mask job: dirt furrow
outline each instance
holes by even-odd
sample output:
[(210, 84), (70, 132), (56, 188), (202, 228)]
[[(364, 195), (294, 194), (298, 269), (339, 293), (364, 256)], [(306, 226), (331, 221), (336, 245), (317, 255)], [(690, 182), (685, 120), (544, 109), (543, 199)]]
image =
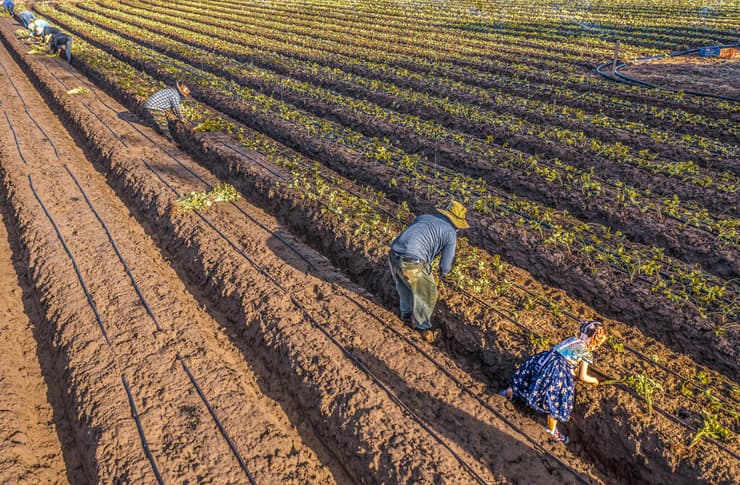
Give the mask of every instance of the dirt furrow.
[[(257, 377), (244, 361), (243, 353), (221, 334), (227, 329), (203, 311), (147, 237), (68, 136), (52, 114), (16, 68), (15, 79), (31, 111), (26, 115), (17, 96), (10, 120), (21, 141), (14, 157), (8, 157), (3, 164), (4, 183), (22, 232), (30, 231), (28, 219), (41, 226), (51, 223), (34, 200), (25, 173), (33, 175), (34, 188), (58, 226), (60, 234), (73, 255), (111, 345), (106, 345), (95, 318), (76, 316), (91, 310), (78, 283), (65, 285), (62, 299), (51, 298), (59, 273), (74, 279), (69, 257), (48, 251), (61, 245), (50, 228), (48, 247), (27, 236), (23, 240), (32, 268), (54, 279), (48, 288), (39, 288), (47, 314), (70, 311), (70, 323), (59, 329), (60, 320), (48, 318), (50, 332), (64, 332), (54, 338), (58, 359), (63, 359), (72, 380), (65, 383), (71, 398), (66, 403), (78, 435), (85, 435), (83, 456), (90, 481), (150, 481), (154, 479), (139, 442), (120, 376), (127, 377), (152, 452), (165, 481), (185, 481), (207, 476), (234, 483), (246, 478), (176, 357), (182, 353), (195, 375), (202, 378), (201, 386), (254, 475), (263, 483), (333, 482), (332, 466), (340, 479), (345, 475), (311, 433), (299, 425), (297, 430), (281, 408), (290, 406), (262, 395)], [(108, 228), (147, 300), (153, 315), (147, 315), (140, 296), (136, 293), (103, 228), (90, 209), (74, 179), (78, 180)], [(74, 349), (94, 346), (108, 358), (100, 359)], [(65, 163), (79, 174), (74, 178), (62, 168)], [(53, 267), (38, 268), (38, 260), (49, 262)], [(40, 122), (42, 129), (34, 128), (30, 115)], [(304, 441), (318, 447), (320, 458)], [(56, 159), (52, 145), (59, 148), (61, 159)], [(27, 167), (20, 159), (20, 152), (31, 164)], [(4, 146), (14, 142), (8, 133)], [(272, 389), (272, 394), (284, 398), (284, 394)], [(164, 331), (156, 331), (155, 318)]]
[[(41, 313), (35, 303), (21, 256), (16, 232), (11, 224), (11, 215), (4, 196), (0, 198), (0, 269), (0, 288), (0, 332), (3, 336), (0, 349), (0, 481), (4, 483), (57, 483), (81, 480), (76, 446), (63, 420), (63, 410), (49, 402), (47, 396), (60, 390), (47, 387), (48, 371), (50, 359), (48, 346), (36, 340), (43, 327)], [(0, 158), (6, 158), (6, 140), (1, 140)], [(63, 455), (61, 441), (68, 452)]]
[[(244, 340), (284, 379), (303, 409), (304, 415), (333, 447), (356, 479), (364, 482), (444, 479), (463, 482), (470, 478), (451, 453), (392, 401), (389, 395), (347, 361), (285, 293), (280, 291), (254, 266), (234, 257), (235, 249), (220, 239), (193, 215), (171, 213), (172, 196), (162, 182), (137, 158), (142, 152), (126, 150), (118, 141), (108, 142), (98, 120), (86, 113), (78, 106), (66, 112), (74, 124), (86, 133), (85, 139), (96, 140), (92, 148), (105, 157), (112, 183), (120, 188), (127, 198), (162, 236), (160, 241), (204, 283), (215, 306), (236, 322), (246, 322)], [(49, 80), (54, 103), (68, 109), (75, 101), (70, 99)], [(168, 165), (159, 160), (151, 163), (166, 172)], [(42, 71), (35, 70), (35, 76), (45, 77)], [(475, 462), (461, 450), (467, 461)], [(223, 217), (216, 209), (213, 217)], [(250, 232), (242, 228), (243, 237)]]

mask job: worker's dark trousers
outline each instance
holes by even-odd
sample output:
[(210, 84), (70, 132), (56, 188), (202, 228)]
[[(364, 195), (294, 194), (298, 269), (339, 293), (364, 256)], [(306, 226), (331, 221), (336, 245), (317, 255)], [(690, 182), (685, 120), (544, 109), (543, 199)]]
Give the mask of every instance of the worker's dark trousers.
[(400, 298), (400, 309), (402, 314), (413, 314), (415, 329), (424, 330), (432, 328), (431, 317), (437, 302), (437, 292), (436, 283), (432, 275), (431, 266), (424, 261), (412, 262), (405, 260), (391, 251), (389, 257), (389, 263), (393, 279)]
[(169, 129), (167, 112), (163, 110), (155, 109), (147, 109), (150, 124), (153, 123), (158, 132), (170, 140), (174, 140), (172, 136)]

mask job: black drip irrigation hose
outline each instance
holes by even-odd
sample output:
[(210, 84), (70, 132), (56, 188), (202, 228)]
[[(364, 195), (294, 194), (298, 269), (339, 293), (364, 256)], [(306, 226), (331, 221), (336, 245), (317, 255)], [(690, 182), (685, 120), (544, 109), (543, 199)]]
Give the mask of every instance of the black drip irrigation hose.
[[(692, 53), (697, 52), (702, 48), (698, 47), (685, 50), (672, 52), (664, 55), (650, 56), (638, 58), (630, 62), (619, 62), (615, 67), (612, 60), (598, 65), (594, 70), (603, 77), (623, 84), (632, 85), (636, 85), (649, 88), (673, 92), (677, 92), (681, 91), (688, 94), (705, 97), (709, 97), (734, 102), (740, 102), (740, 98), (738, 98), (690, 90), (681, 90), (662, 86), (646, 82), (624, 74), (618, 71), (631, 64), (638, 63), (645, 63), (655, 60), (686, 55)], [(739, 47), (740, 43), (729, 44), (711, 47), (726, 48)], [(603, 70), (609, 66), (614, 66), (611, 76)]]
[[(59, 154), (56, 146), (50, 137), (33, 116), (32, 116), (24, 99), (15, 83), (5, 67), (1, 62), (0, 67), (2, 67), (5, 73), (8, 80), (11, 84), (16, 92), (24, 107), (25, 112), (37, 127), (42, 133), (51, 145), (55, 153), (56, 158), (59, 159)], [(14, 134), (15, 137), (15, 131)]]
[(52, 225), (56, 234), (64, 249), (70, 259), (80, 284), (91, 308), (95, 316), (96, 320), (105, 340), (109, 347), (111, 345), (100, 315), (93, 299), (83, 279), (76, 261), (65, 241), (57, 225), (35, 189), (31, 176), (29, 174), (28, 178), (30, 188), (43, 210), (49, 221)]
[[(140, 289), (130, 269), (118, 248), (108, 228), (92, 204), (77, 178), (71, 170), (65, 165), (64, 167), (79, 189), (88, 205), (102, 226), (111, 244), (124, 267), (139, 298), (155, 325), (158, 331), (162, 330), (160, 325), (154, 313)], [(180, 355), (177, 356), (201, 398), (204, 402), (222, 434), (225, 438), (243, 470), (245, 471), (252, 485), (257, 485), (246, 466), (245, 462), (210, 404), (196, 380)], [(143, 440), (143, 430), (139, 430)], [(149, 455), (148, 449), (145, 447), (145, 451)]]
[(139, 298), (156, 327), (157, 331), (161, 331), (162, 329), (152, 309), (143, 295), (129, 266), (120, 251), (108, 227), (94, 207), (79, 181), (69, 167), (65, 163), (64, 167), (67, 172), (75, 183), (89, 207), (103, 228), (112, 246), (124, 268)]
[[(284, 295), (288, 296), (290, 300), (316, 328), (320, 331), (354, 364), (388, 395), (390, 399), (394, 402), (455, 458), (458, 462), (478, 483), (485, 484), (485, 480), (462, 459), (429, 425), (398, 397), (394, 393), (385, 383), (376, 376), (353, 354), (330, 334), (322, 324), (310, 314), (308, 310), (263, 267), (255, 261), (233, 242), (206, 217), (198, 211), (194, 211), (197, 216), (226, 242), (235, 252), (241, 256), (281, 291)], [(157, 170), (145, 160), (142, 160), (145, 166), (151, 171), (172, 191), (180, 198), (181, 194), (159, 174)]]
[(164, 481), (159, 471), (154, 458), (147, 441), (145, 435), (141, 421), (136, 407), (135, 402), (128, 383), (124, 375), (122, 373), (121, 378), (128, 397), (129, 404), (131, 409), (132, 417), (135, 421), (140, 438), (142, 446), (159, 485), (164, 485)]
[(236, 446), (223, 425), (211, 404), (206, 397), (196, 379), (182, 356), (178, 352), (177, 358), (181, 363), (193, 386), (204, 403), (215, 422), (219, 430), (227, 442), (239, 464), (245, 473), (251, 485), (257, 485), (247, 466), (245, 461), (239, 452)]
[(6, 120), (14, 138), (17, 150), (21, 158), (25, 165), (30, 166), (27, 160), (23, 154), (16, 132), (8, 116), (7, 111), (3, 110)]

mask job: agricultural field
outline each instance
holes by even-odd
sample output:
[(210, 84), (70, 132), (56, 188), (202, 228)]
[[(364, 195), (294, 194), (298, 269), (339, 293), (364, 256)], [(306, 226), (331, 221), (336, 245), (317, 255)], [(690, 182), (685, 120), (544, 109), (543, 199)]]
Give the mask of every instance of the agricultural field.
[[(4, 483), (608, 483), (735, 483), (740, 473), (740, 315), (740, 162), (740, 58), (673, 57), (640, 66), (629, 60), (740, 41), (740, 6), (731, 2), (687, 0), (503, 1), (228, 0), (37, 2), (25, 7), (74, 37), (71, 64), (44, 52), (13, 17), (0, 17), (0, 124), (0, 268), (0, 330), (0, 480)], [(443, 329), (441, 341), (430, 345), (402, 323), (387, 260), (389, 243), (415, 217), (452, 199), (465, 203), (472, 228), (461, 232), (453, 272), (441, 286), (434, 321)], [(574, 334), (581, 319), (604, 320), (611, 335), (591, 366), (601, 385), (577, 384), (573, 417), (560, 427), (572, 438), (567, 446), (549, 439), (542, 416), (498, 395), (522, 360)], [(144, 120), (146, 98), (178, 80), (191, 87), (183, 121), (170, 121), (174, 142), (161, 137)], [(622, 72), (667, 89), (617, 82), (608, 72), (618, 39)]]

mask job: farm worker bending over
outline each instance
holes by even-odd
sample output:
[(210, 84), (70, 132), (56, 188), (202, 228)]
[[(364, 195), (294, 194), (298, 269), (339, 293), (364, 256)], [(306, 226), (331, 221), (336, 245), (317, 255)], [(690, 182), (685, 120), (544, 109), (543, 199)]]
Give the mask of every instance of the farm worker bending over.
[(4, 0), (3, 6), (4, 10), (8, 12), (9, 13), (11, 17), (15, 16), (14, 9), (15, 4), (13, 0)]
[(181, 109), (180, 102), (183, 97), (187, 97), (190, 93), (189, 88), (184, 84), (178, 82), (176, 85), (177, 89), (171, 88), (160, 90), (149, 97), (144, 106), (148, 112), (149, 116), (155, 124), (161, 134), (171, 140), (173, 140), (169, 130), (168, 121), (168, 117), (175, 116), (182, 121), (185, 119)]
[(63, 52), (67, 60), (67, 61), (71, 63), (71, 54), (72, 44), (73, 40), (71, 36), (62, 32), (58, 32), (51, 35), (49, 42), (49, 53), (56, 53), (61, 56)]
[(40, 19), (36, 19), (28, 23), (28, 29), (31, 36), (42, 36), (43, 28), (49, 26), (48, 22), (44, 20)]
[(573, 406), (575, 384), (573, 377), (577, 374), (581, 381), (597, 385), (600, 381), (588, 374), (588, 367), (593, 361), (592, 353), (607, 340), (607, 333), (602, 323), (597, 321), (583, 321), (580, 328), (579, 337), (571, 337), (554, 346), (551, 350), (538, 353), (522, 363), (512, 376), (510, 387), (500, 393), (509, 399), (519, 398), (525, 401), (528, 406), (540, 412), (548, 413), (546, 430), (555, 440), (568, 444), (568, 438), (557, 430), (557, 421), (565, 422), (569, 419)]
[(55, 27), (47, 26), (42, 29), (42, 31), (41, 35), (46, 38), (48, 36), (61, 32), (61, 30)]
[(22, 11), (18, 16), (18, 20), (22, 25), (25, 28), (29, 28), (29, 23), (33, 21), (35, 19), (35, 15), (32, 12), (28, 11)]
[(439, 329), (433, 329), (430, 319), (437, 301), (437, 288), (432, 272), (431, 263), (436, 256), (441, 254), (440, 271), (442, 277), (446, 276), (451, 269), (455, 254), (458, 230), (469, 228), (466, 218), (466, 209), (460, 202), (452, 201), (444, 208), (437, 208), (437, 213), (420, 215), (396, 238), (392, 242), (390, 247), (389, 262), (392, 274), (400, 300), (401, 319), (408, 325), (421, 332), (425, 341), (432, 343), (436, 341), (440, 333)]

